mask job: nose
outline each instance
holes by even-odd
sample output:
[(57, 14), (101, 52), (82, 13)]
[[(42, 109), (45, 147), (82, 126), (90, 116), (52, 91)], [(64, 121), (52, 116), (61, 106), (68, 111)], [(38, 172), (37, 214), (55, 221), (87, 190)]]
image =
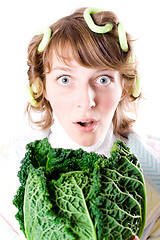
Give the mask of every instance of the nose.
[(85, 86), (87, 87), (82, 86), (84, 87), (79, 87), (76, 98), (76, 106), (79, 108), (84, 108), (86, 110), (93, 108), (96, 106), (95, 99), (95, 93), (94, 89), (90, 86)]

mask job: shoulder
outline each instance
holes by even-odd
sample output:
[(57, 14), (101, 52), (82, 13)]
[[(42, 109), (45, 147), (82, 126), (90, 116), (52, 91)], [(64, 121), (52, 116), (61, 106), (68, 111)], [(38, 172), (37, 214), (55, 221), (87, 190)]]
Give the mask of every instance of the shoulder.
[(13, 155), (17, 156), (22, 153), (23, 155), (25, 151), (25, 149), (27, 144), (36, 140), (39, 140), (49, 136), (50, 131), (43, 132), (31, 130), (27, 134), (23, 135), (19, 135), (0, 145), (0, 156), (3, 157), (10, 157), (8, 156)]
[(4, 174), (4, 169), (6, 170), (9, 168), (13, 175), (13, 172), (17, 172), (19, 169), (21, 161), (24, 157), (26, 152), (26, 145), (31, 142), (42, 139), (46, 137), (48, 137), (49, 132), (41, 132), (33, 131), (29, 132), (27, 133), (29, 134), (21, 135), (17, 136), (9, 141), (4, 143), (0, 146), (0, 165), (1, 163), (0, 173), (2, 172), (3, 176), (5, 173)]
[(142, 134), (137, 131), (133, 129), (134, 130), (132, 130), (126, 134), (127, 138), (127, 142), (129, 146), (129, 147), (133, 148), (133, 147), (137, 149), (138, 147), (142, 150), (146, 151), (151, 154), (160, 161), (160, 139), (159, 139), (156, 137), (143, 134)]
[(0, 171), (1, 176), (5, 174), (5, 170), (6, 171), (14, 172), (14, 170), (17, 171), (20, 165), (21, 160), (24, 158), (26, 150), (26, 145), (31, 142), (42, 139), (46, 137), (48, 137), (49, 132), (41, 132), (33, 131), (29, 132), (27, 133), (29, 134), (21, 135), (17, 136), (9, 141), (2, 144), (1, 143), (0, 150), (0, 162), (1, 166)]

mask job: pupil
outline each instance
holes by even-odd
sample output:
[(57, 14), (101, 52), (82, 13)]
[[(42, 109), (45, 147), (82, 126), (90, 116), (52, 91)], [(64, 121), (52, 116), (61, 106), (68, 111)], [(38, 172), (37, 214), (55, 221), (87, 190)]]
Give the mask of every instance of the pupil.
[(101, 78), (101, 83), (104, 83), (102, 84), (106, 83), (106, 79), (105, 78)]
[(68, 83), (68, 79), (67, 78), (63, 78), (62, 81), (64, 83)]

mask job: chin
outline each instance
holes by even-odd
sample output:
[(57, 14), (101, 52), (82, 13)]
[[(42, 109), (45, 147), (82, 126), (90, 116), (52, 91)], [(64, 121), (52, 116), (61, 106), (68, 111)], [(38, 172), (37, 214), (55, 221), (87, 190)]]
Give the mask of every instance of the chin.
[(76, 139), (77, 141), (74, 140), (77, 144), (84, 147), (88, 147), (92, 146), (98, 142), (99, 140), (94, 137), (95, 138), (90, 138), (89, 136), (89, 139), (86, 135), (86, 137), (82, 139), (78, 138), (80, 139)]

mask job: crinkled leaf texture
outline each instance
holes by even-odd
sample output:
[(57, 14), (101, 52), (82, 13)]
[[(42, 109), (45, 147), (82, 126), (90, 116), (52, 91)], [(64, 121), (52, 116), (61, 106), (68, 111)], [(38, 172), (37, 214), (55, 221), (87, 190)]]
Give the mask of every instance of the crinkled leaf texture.
[(53, 239), (57, 240), (59, 239), (70, 240), (75, 239), (67, 230), (67, 224), (63, 222), (60, 218), (56, 216), (52, 210), (52, 204), (49, 199), (49, 196), (46, 185), (46, 179), (43, 172), (41, 168), (37, 170), (32, 167), (30, 167), (30, 172), (27, 181), (25, 190), (24, 209), (24, 218), (25, 230), (26, 236), (28, 240), (36, 240), (47, 239), (45, 240)]
[[(87, 153), (80, 149), (78, 150), (52, 149), (48, 144), (46, 139), (31, 144), (27, 146), (28, 152), (25, 157), (26, 161), (22, 161), (22, 166), (19, 176), (24, 176), (23, 169), (28, 172), (28, 176), (23, 183), (25, 190), (20, 188), (21, 196), (24, 195), (24, 200), (21, 204), (15, 200), (15, 205), (19, 207), (20, 223), (23, 229), (23, 224), (22, 217), (24, 220), (24, 232), (28, 240), (63, 240), (67, 239), (84, 240), (131, 240), (135, 234), (141, 237), (144, 228), (146, 215), (146, 204), (145, 189), (143, 177), (138, 160), (121, 141), (116, 141), (112, 148), (110, 158), (93, 153)], [(44, 158), (44, 151), (46, 155)]]

